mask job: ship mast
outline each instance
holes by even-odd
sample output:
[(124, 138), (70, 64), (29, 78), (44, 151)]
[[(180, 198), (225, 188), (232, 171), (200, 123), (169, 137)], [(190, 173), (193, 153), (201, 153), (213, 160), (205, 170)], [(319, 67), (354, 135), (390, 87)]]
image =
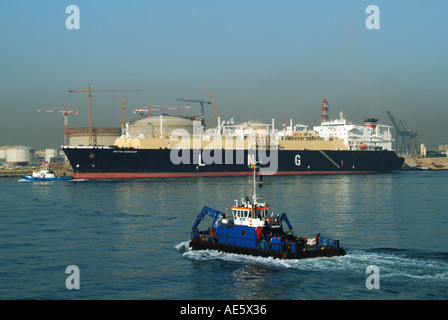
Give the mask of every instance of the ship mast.
[(260, 180), (258, 183), (256, 177), (256, 171), (258, 167), (259, 169), (259, 164), (257, 163), (254, 164), (251, 164), (250, 166), (253, 171), (253, 202), (254, 208), (256, 207), (258, 203), (257, 201), (258, 197), (256, 191), (257, 183), (261, 188), (262, 184), (261, 180), (262, 176), (260, 176)]
[(256, 168), (257, 168), (256, 164), (252, 164), (251, 167), (253, 170), (253, 200), (254, 208), (255, 208), (257, 203), (256, 186)]

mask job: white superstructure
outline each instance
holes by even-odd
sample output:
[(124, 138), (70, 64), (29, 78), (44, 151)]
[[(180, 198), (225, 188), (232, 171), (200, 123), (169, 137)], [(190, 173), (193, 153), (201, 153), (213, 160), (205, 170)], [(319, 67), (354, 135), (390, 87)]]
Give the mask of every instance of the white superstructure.
[(391, 126), (377, 124), (377, 119), (366, 119), (363, 126), (354, 124), (346, 119), (341, 111), (338, 119), (329, 121), (323, 121), (320, 126), (313, 127), (313, 130), (326, 140), (339, 139), (343, 140), (350, 150), (363, 149), (371, 150), (375, 149), (392, 150), (392, 141)]
[[(172, 117), (168, 116), (152, 117), (141, 119), (131, 124), (126, 124), (124, 130), (125, 134), (115, 141), (115, 145), (120, 147), (147, 148), (171, 148), (169, 141), (173, 136), (189, 139), (191, 135), (195, 144), (191, 145), (181, 145), (183, 147), (203, 148), (205, 144), (209, 148), (222, 149), (235, 148), (240, 149), (247, 148), (252, 149), (261, 148), (295, 150), (301, 149), (318, 150), (392, 150), (392, 143), (391, 126), (378, 124), (376, 119), (371, 118), (366, 120), (363, 125), (356, 125), (346, 119), (341, 111), (338, 118), (334, 120), (329, 120), (329, 103), (325, 98), (321, 105), (321, 126), (314, 126), (311, 131), (307, 125), (299, 124), (293, 124), (293, 120), (289, 118), (289, 127), (284, 119), (280, 130), (276, 130), (273, 118), (271, 123), (250, 120), (236, 125), (233, 118), (228, 121), (222, 121), (219, 116), (216, 127), (207, 128), (193, 118)], [(212, 139), (219, 144), (211, 143)], [(158, 125), (156, 130), (153, 125)]]
[(43, 163), (41, 166), (40, 171), (35, 171), (32, 173), (32, 177), (34, 178), (53, 179), (55, 178), (55, 174), (51, 171), (50, 172), (50, 167), (48, 163)]

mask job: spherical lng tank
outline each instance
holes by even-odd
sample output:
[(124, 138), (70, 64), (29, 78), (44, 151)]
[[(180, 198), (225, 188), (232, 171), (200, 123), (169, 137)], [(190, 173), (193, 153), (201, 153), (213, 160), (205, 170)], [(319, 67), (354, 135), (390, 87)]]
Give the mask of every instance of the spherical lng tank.
[(179, 116), (152, 116), (137, 120), (134, 122), (129, 124), (129, 134), (134, 137), (152, 137), (160, 135), (170, 135), (173, 130), (178, 129), (184, 129), (191, 134), (193, 131), (193, 120)]

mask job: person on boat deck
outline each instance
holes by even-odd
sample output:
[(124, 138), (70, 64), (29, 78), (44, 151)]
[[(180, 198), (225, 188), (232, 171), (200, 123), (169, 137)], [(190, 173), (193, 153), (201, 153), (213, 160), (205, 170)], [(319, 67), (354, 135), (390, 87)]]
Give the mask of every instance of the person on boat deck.
[(267, 246), (266, 240), (265, 240), (263, 236), (261, 236), (261, 240), (258, 247), (259, 248), (262, 250), (266, 250)]

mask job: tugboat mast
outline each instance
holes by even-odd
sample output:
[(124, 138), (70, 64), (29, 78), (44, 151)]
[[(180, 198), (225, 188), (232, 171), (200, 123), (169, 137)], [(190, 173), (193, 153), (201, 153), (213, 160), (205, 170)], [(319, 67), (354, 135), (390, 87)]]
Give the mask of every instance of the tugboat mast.
[(256, 164), (252, 164), (251, 167), (252, 168), (254, 173), (253, 176), (253, 203), (255, 209), (257, 203), (256, 186), (256, 168), (257, 168)]

